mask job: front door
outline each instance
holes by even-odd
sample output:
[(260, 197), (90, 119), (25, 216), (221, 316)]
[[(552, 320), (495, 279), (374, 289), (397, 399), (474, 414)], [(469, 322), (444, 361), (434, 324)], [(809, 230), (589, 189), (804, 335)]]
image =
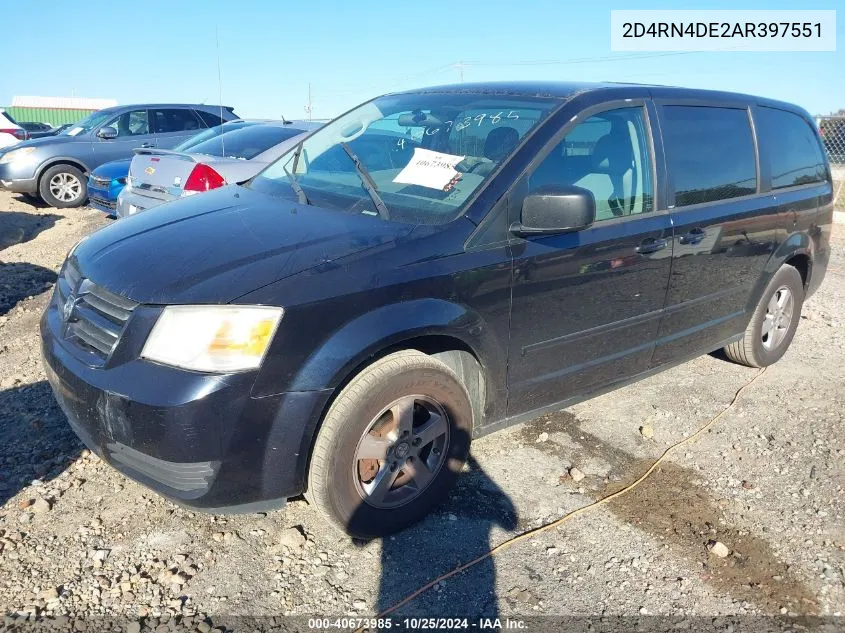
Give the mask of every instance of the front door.
[(672, 229), (667, 212), (656, 209), (653, 146), (646, 103), (634, 101), (619, 107), (597, 110), (566, 126), (561, 139), (528, 175), (527, 194), (547, 184), (572, 185), (590, 190), (596, 199), (596, 220), (592, 226), (579, 232), (532, 237), (513, 243), (514, 265), (508, 376), (509, 416), (538, 409), (645, 371), (649, 366), (664, 302), (670, 270)]

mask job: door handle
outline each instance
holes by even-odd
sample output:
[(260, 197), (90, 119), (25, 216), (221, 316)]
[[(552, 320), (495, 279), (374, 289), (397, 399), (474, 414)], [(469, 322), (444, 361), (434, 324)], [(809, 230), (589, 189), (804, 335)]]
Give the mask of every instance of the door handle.
[(684, 234), (679, 237), (679, 243), (686, 245), (694, 245), (703, 241), (706, 236), (706, 231), (700, 228), (693, 228), (688, 233)]
[(667, 240), (663, 239), (648, 238), (639, 243), (641, 244), (634, 249), (637, 253), (642, 255), (654, 253), (663, 249), (668, 246)]

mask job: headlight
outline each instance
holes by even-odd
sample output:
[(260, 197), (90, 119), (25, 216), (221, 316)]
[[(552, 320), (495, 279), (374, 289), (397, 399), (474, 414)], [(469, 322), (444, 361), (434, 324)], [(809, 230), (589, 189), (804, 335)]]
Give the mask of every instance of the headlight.
[(19, 161), (23, 159), (36, 150), (36, 147), (26, 147), (24, 148), (14, 149), (0, 156), (0, 164), (6, 164)]
[(283, 308), (259, 306), (171, 306), (164, 309), (144, 346), (141, 356), (149, 360), (187, 369), (208, 372), (231, 372), (251, 370), (259, 367), (283, 314)]

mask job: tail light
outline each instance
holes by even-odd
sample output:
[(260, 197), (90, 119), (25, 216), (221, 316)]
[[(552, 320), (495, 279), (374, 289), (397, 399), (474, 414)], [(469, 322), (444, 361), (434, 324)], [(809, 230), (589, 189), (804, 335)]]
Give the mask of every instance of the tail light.
[(220, 187), (226, 184), (225, 179), (211, 167), (205, 164), (199, 163), (193, 168), (186, 181), (183, 188), (185, 192), (203, 192)]
[(27, 131), (21, 128), (13, 128), (11, 129), (0, 129), (0, 133), (6, 133), (12, 135), (19, 140), (23, 141), (28, 139), (29, 135)]

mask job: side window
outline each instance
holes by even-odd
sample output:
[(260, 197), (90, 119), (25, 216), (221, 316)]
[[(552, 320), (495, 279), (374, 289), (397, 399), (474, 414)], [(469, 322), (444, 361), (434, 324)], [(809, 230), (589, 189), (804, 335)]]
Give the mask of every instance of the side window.
[(675, 191), (675, 206), (679, 207), (727, 199), (756, 193), (757, 184), (755, 150), (747, 109), (700, 106), (669, 106), (663, 107), (664, 119), (663, 134), (669, 175)]
[(203, 110), (194, 110), (195, 114), (200, 118), (203, 123), (205, 127), (215, 127), (227, 121), (218, 114), (214, 114), (210, 112)]
[(150, 134), (148, 119), (148, 114), (146, 110), (136, 110), (123, 113), (109, 124), (117, 130), (119, 138)]
[(792, 186), (825, 181), (827, 173), (821, 147), (808, 122), (794, 113), (767, 107), (760, 107), (757, 111), (759, 115), (759, 130), (771, 168), (772, 188), (777, 189)]
[(202, 124), (191, 109), (184, 108), (180, 109), (172, 108), (174, 109), (156, 109), (151, 111), (155, 132), (159, 134), (176, 132), (195, 131), (203, 128)]
[(543, 187), (557, 185), (573, 185), (592, 191), (596, 204), (596, 221), (653, 211), (654, 200), (651, 162), (647, 137), (647, 125), (642, 107), (630, 107), (605, 111), (593, 116), (574, 127), (543, 161), (529, 178), (529, 193)]

